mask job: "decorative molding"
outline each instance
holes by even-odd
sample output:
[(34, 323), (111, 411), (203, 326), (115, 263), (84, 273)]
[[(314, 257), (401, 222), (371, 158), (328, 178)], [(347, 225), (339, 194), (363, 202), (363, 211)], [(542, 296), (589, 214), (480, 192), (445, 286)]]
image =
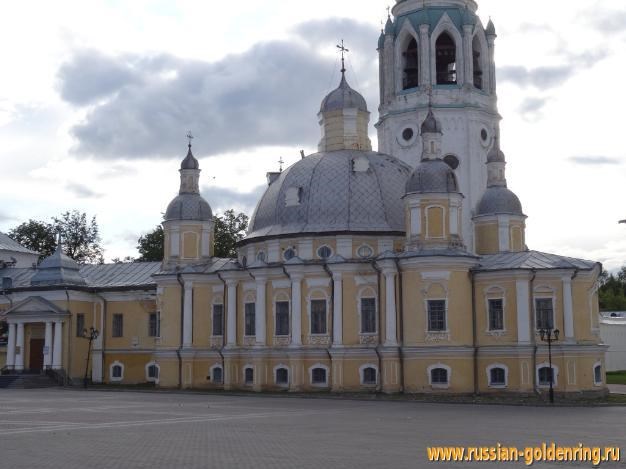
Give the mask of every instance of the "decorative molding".
[(308, 278), (305, 280), (308, 288), (323, 287), (329, 287), (331, 283), (331, 279), (329, 277), (325, 278), (321, 277), (323, 278)]

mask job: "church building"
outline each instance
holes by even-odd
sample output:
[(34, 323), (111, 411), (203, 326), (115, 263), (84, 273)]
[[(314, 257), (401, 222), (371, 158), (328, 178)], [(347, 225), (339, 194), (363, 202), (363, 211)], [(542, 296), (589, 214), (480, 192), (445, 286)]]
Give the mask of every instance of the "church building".
[[(180, 166), (180, 191), (164, 213), (164, 258), (162, 262), (79, 266), (64, 254), (61, 243), (55, 253), (36, 267), (4, 266), (0, 305), (9, 328), (4, 373), (49, 369), (71, 382), (81, 382), (88, 352), (92, 382), (128, 385), (150, 383), (162, 388), (265, 391), (469, 394), (506, 393), (522, 395), (547, 392), (551, 381), (558, 394), (606, 394), (604, 375), (605, 346), (601, 345), (597, 290), (601, 264), (530, 250), (525, 243), (526, 215), (518, 198), (508, 187), (497, 104), (495, 55), (496, 29), (492, 22), (482, 25), (475, 0), (397, 0), (378, 42), (380, 94), (378, 130), (379, 151), (373, 151), (368, 132), (371, 114), (364, 97), (351, 87), (343, 67), (339, 86), (322, 100), (318, 118), (322, 133), (317, 150), (283, 171), (267, 173), (267, 187), (251, 219), (247, 236), (239, 243), (237, 258), (224, 259), (213, 256), (214, 228), (212, 206), (199, 193), (200, 166), (190, 147)], [(82, 333), (92, 327), (100, 332), (90, 348)], [(558, 338), (551, 345), (551, 365), (545, 333)]]

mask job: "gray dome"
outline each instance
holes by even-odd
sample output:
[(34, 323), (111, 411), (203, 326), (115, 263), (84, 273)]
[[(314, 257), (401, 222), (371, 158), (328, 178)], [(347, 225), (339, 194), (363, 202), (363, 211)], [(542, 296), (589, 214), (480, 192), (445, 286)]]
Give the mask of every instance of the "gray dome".
[(490, 17), (490, 19), (487, 26), (485, 31), (487, 36), (496, 36), (496, 31), (495, 26), (493, 22)]
[(64, 253), (59, 243), (54, 253), (42, 261), (39, 265), (35, 274), (31, 280), (31, 285), (35, 286), (42, 285), (85, 285), (86, 281), (79, 273), (80, 268), (78, 263)]
[(433, 112), (430, 108), (428, 114), (421, 127), (421, 134), (430, 133), (442, 133), (442, 128), (440, 123), (435, 117)]
[(520, 216), (524, 216), (521, 203), (518, 197), (510, 190), (506, 187), (502, 186), (495, 186), (487, 188), (478, 205), (477, 216), (486, 215), (506, 214)]
[(277, 180), (270, 185), (259, 202), (251, 220), (247, 240), (263, 237), (310, 233), (365, 232), (379, 232), (384, 233), (405, 232), (403, 190), (410, 173), (410, 167), (394, 157), (374, 152), (351, 150), (341, 150), (310, 155), (284, 171)]
[(495, 137), (493, 145), (487, 156), (487, 162), (489, 163), (494, 162), (498, 163), (500, 162), (505, 163), (505, 156), (500, 147), (499, 142), (497, 137)]
[(192, 153), (191, 149), (191, 145), (189, 145), (189, 149), (186, 158), (182, 161), (181, 166), (181, 170), (198, 170), (199, 168), (199, 163)]
[(366, 101), (362, 95), (350, 87), (347, 82), (343, 73), (339, 87), (326, 96), (322, 102), (320, 112), (327, 112), (345, 109), (352, 109), (356, 108), (364, 112), (368, 112)]
[(414, 171), (406, 184), (406, 193), (458, 193), (459, 191), (456, 176), (452, 168), (441, 159), (422, 161)]
[(167, 208), (164, 219), (165, 221), (180, 220), (205, 221), (210, 221), (213, 217), (211, 208), (201, 195), (193, 193), (183, 193), (174, 198)]

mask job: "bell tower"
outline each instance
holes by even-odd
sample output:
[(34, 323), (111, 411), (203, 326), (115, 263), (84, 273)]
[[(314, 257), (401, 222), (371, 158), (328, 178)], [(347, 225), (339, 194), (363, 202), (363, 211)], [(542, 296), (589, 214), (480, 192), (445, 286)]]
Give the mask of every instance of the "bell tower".
[(380, 94), (379, 120), (376, 125), (378, 131), (379, 151), (397, 157), (414, 168), (419, 164), (423, 137), (420, 132), (420, 124), (426, 119), (431, 105), (442, 125), (441, 156), (454, 171), (463, 200), (462, 236), (471, 250), (474, 235), (472, 216), (487, 186), (486, 157), (493, 145), (500, 119), (497, 107), (496, 83), (494, 58), (496, 33), (492, 21), (485, 28), (476, 13), (479, 5), (473, 0), (397, 0), (379, 40)]

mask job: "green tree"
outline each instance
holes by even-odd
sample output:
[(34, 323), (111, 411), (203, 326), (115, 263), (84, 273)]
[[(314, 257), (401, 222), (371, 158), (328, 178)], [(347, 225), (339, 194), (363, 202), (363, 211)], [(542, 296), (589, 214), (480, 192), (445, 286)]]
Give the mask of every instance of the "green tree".
[(137, 248), (139, 252), (140, 256), (135, 262), (155, 262), (162, 261), (164, 257), (164, 234), (162, 226), (158, 225), (153, 231), (139, 238)]
[(29, 249), (40, 253), (40, 261), (54, 252), (57, 243), (55, 226), (52, 224), (31, 219), (27, 222), (22, 223), (8, 232), (8, 236), (23, 246)]
[(626, 311), (626, 267), (623, 267), (617, 275), (611, 274), (605, 271), (601, 274), (600, 279), (599, 299), (601, 311)]
[(99, 228), (95, 216), (88, 220), (86, 214), (75, 210), (65, 212), (58, 217), (53, 217), (51, 223), (31, 219), (27, 222), (21, 224), (9, 231), (9, 236), (24, 246), (40, 253), (40, 260), (51, 255), (57, 247), (57, 233), (61, 233), (65, 253), (71, 258), (82, 264), (97, 263), (104, 263), (103, 250), (100, 244)]
[(214, 256), (222, 258), (233, 258), (237, 256), (236, 248), (236, 244), (244, 238), (246, 230), (248, 226), (249, 217), (243, 213), (235, 214), (233, 209), (225, 211), (223, 215), (214, 217), (215, 229)]

